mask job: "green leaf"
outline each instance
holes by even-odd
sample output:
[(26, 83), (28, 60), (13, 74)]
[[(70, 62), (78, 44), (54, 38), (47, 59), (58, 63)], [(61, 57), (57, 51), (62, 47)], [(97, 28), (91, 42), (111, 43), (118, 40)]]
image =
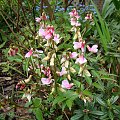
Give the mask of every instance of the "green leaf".
[[(108, 50), (107, 46), (111, 40), (110, 33), (106, 23), (105, 24), (105, 19), (104, 21), (100, 14), (96, 6), (92, 0), (91, 1), (94, 7), (97, 14), (98, 20), (97, 19), (94, 15), (94, 20), (96, 24), (97, 30), (99, 34), (100, 38), (100, 42), (102, 43), (102, 47), (104, 48), (105, 52), (108, 52)], [(99, 21), (99, 25), (98, 23)]]
[(8, 61), (9, 59), (12, 63), (13, 61), (16, 62), (22, 62), (22, 59), (18, 56), (12, 56), (8, 57)]
[(97, 97), (96, 98), (97, 101), (100, 105), (105, 106), (106, 106), (106, 104), (101, 98)]
[(112, 96), (110, 100), (111, 104), (113, 104), (118, 100), (119, 96), (114, 96), (116, 97)]
[(53, 102), (53, 105), (57, 104), (67, 99), (68, 98), (66, 98), (62, 96), (57, 96)]
[(90, 77), (86, 76), (85, 77), (86, 81), (90, 86), (92, 83), (92, 79)]
[(16, 72), (17, 72), (22, 75), (26, 77), (27, 76), (22, 73), (22, 72), (11, 66), (9, 66), (10, 68), (11, 69), (15, 71)]
[(112, 0), (117, 10), (119, 10), (120, 8), (120, 0)]
[(30, 107), (28, 106), (32, 105), (32, 101), (29, 102), (29, 100), (25, 105), (25, 107)]
[(43, 118), (42, 111), (38, 108), (34, 109), (33, 111), (37, 119), (38, 120), (43, 120)]
[(3, 42), (0, 46), (0, 49), (3, 48), (6, 42), (7, 41)]
[(104, 114), (104, 112), (100, 111), (91, 111), (90, 113), (94, 115), (96, 115), (103, 116)]
[(92, 94), (89, 90), (85, 90), (84, 89), (83, 94), (91, 97), (92, 95)]
[(73, 47), (73, 45), (64, 43), (64, 44), (59, 45), (58, 48), (59, 52), (61, 49), (67, 50), (68, 49), (72, 49)]
[(70, 120), (80, 120), (80, 119), (83, 115), (84, 114), (80, 115), (77, 114), (77, 115), (72, 116)]
[(103, 90), (104, 92), (104, 86), (103, 86), (98, 83), (94, 82), (92, 85), (99, 89)]
[(73, 100), (69, 99), (68, 99), (66, 102), (67, 107), (68, 105), (68, 107), (70, 111), (72, 106)]
[(109, 110), (108, 113), (110, 119), (113, 120), (114, 120), (114, 116), (112, 112), (112, 111)]
[(80, 87), (81, 84), (82, 83), (76, 80), (73, 80), (75, 85), (78, 87)]
[(99, 80), (100, 78), (100, 76), (98, 72), (94, 70), (91, 70), (91, 72), (93, 76), (98, 78)]
[(33, 103), (34, 107), (36, 107), (40, 106), (41, 102), (41, 99), (36, 97), (37, 98), (33, 99)]

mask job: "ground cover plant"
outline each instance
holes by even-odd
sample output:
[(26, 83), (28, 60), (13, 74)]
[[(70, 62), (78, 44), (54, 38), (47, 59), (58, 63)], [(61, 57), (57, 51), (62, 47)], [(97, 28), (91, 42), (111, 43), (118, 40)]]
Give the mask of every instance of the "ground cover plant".
[[(120, 51), (119, 38), (119, 27), (116, 29), (111, 26), (110, 21), (118, 25), (119, 24), (118, 19), (113, 17), (115, 12), (119, 14), (118, 9), (119, 11), (118, 5), (116, 8), (116, 1), (112, 2), (105, 1), (103, 9), (100, 13), (92, 0), (87, 6), (81, 4), (76, 6), (69, 6), (72, 1), (64, 2), (66, 1), (41, 1), (41, 7), (39, 8), (39, 1), (29, 1), (22, 2), (18, 0), (8, 4), (8, 1), (1, 1), (1, 16), (2, 22), (5, 26), (1, 25), (1, 36), (2, 43), (0, 46), (2, 53), (2, 59), (0, 65), (0, 69), (2, 73), (7, 73), (5, 78), (11, 80), (12, 88), (7, 89), (4, 87), (7, 82), (0, 79), (0, 102), (0, 119), (3, 120), (9, 119), (24, 120), (32, 119), (30, 120), (119, 120), (120, 109), (119, 96), (120, 84), (119, 80), (120, 62), (119, 55)], [(5, 12), (10, 10), (11, 17)], [(113, 9), (117, 10), (110, 14)], [(36, 10), (40, 9), (41, 14)], [(6, 2), (9, 6), (4, 6)], [(113, 7), (106, 7), (108, 5)], [(18, 12), (15, 11), (16, 8)]]

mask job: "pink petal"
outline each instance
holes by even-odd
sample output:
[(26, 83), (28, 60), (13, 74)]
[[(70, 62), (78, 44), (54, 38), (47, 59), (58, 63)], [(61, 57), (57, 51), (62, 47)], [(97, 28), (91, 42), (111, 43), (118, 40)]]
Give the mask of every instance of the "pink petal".
[(62, 67), (62, 71), (60, 72), (59, 73), (60, 76), (62, 76), (66, 74), (67, 74), (66, 68), (64, 67)]
[(78, 19), (79, 18), (78, 11), (77, 13), (76, 9), (74, 9), (69, 13), (70, 17), (76, 17)]
[(59, 34), (55, 34), (54, 37), (53, 41), (54, 40), (58, 45), (60, 39), (59, 36)]
[(75, 18), (71, 18), (71, 25), (74, 25), (72, 26), (76, 25), (77, 20)]
[(62, 82), (62, 86), (61, 84), (62, 88), (71, 89), (73, 85), (73, 83), (69, 83), (68, 80), (63, 80)]
[(98, 51), (98, 48), (97, 50), (98, 46), (99, 45), (94, 45), (90, 48), (87, 44), (88, 51), (95, 53), (99, 52)]
[(83, 56), (82, 54), (81, 56), (78, 57), (80, 58), (77, 58), (75, 63), (83, 64), (87, 62), (87, 61)]
[(44, 37), (46, 33), (45, 30), (46, 29), (40, 28), (38, 34), (40, 35), (38, 36)]
[(47, 85), (48, 85), (53, 81), (49, 78), (41, 78), (41, 80), (42, 84)]
[(78, 49), (81, 48), (82, 42), (73, 42), (74, 46), (73, 45), (74, 49)]
[(45, 36), (45, 37), (48, 41), (52, 36), (52, 34), (50, 33), (46, 35)]
[(78, 54), (76, 53), (78, 52), (73, 52), (70, 54), (70, 58), (76, 58)]
[(75, 25), (76, 27), (81, 25), (82, 24), (78, 23), (78, 20)]
[(31, 48), (29, 52), (25, 55), (25, 59), (27, 56), (27, 58), (31, 56), (33, 53), (33, 49)]
[(41, 18), (37, 17), (35, 18), (36, 22), (40, 22), (41, 20)]

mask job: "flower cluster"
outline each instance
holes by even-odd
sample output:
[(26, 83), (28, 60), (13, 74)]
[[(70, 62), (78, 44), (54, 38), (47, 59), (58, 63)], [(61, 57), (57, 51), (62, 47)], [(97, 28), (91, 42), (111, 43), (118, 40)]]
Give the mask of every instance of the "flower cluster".
[(71, 22), (70, 20), (72, 26), (76, 26), (76, 27), (81, 25), (78, 21), (78, 20), (80, 16), (79, 16), (77, 11), (75, 10), (77, 9), (73, 9), (69, 14), (71, 18)]
[(54, 27), (52, 26), (48, 26), (50, 25), (46, 26), (46, 28), (41, 27), (39, 30), (39, 36), (41, 36), (41, 37), (46, 39), (47, 40), (53, 39), (53, 41), (55, 41), (57, 45), (59, 43), (60, 37), (59, 39), (59, 34), (55, 34)]
[[(85, 55), (86, 50), (85, 47), (87, 46), (87, 48), (89, 52), (96, 53), (98, 52), (98, 45), (94, 45), (91, 47), (88, 45), (86, 45), (86, 44), (85, 39), (84, 41), (80, 32), (80, 29), (78, 27), (78, 23), (80, 26), (80, 22), (79, 24), (78, 19), (80, 16), (79, 16), (77, 11), (75, 10), (77, 9), (73, 9), (69, 14), (70, 14), (71, 20), (71, 25), (75, 26), (73, 28), (73, 29), (75, 32), (74, 40), (73, 44), (74, 52), (70, 53), (70, 58), (76, 59), (75, 64), (79, 64), (80, 66), (80, 72), (82, 69), (82, 73), (84, 69), (85, 72), (86, 70), (89, 74), (88, 74), (90, 77), (90, 73), (89, 72), (87, 69), (87, 67), (86, 69), (84, 65), (87, 61), (88, 60), (84, 57)], [(91, 20), (92, 18), (92, 14), (89, 15), (88, 13), (87, 16), (84, 18), (87, 20)], [(75, 20), (73, 23), (73, 19)]]
[(51, 77), (52, 79), (51, 71), (49, 67), (45, 68), (42, 64), (41, 66), (41, 72), (44, 74), (45, 78), (41, 78), (41, 81), (43, 85), (49, 85), (52, 81)]

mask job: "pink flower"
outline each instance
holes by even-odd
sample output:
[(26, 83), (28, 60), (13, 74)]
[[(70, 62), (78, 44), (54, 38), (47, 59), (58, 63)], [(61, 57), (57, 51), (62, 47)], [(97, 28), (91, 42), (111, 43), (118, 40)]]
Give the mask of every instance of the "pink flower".
[(70, 58), (76, 58), (78, 54), (76, 53), (78, 52), (73, 52), (71, 53), (70, 54)]
[(56, 72), (61, 76), (62, 76), (66, 74), (67, 74), (66, 68), (64, 67), (62, 67), (62, 71), (60, 72)]
[(75, 63), (79, 63), (80, 65), (86, 63), (87, 61), (82, 54), (81, 56), (78, 57), (80, 58), (77, 58)]
[(92, 20), (92, 14), (87, 14), (85, 18), (87, 20)]
[(10, 50), (8, 52), (9, 56), (15, 56), (17, 54), (18, 50), (18, 48), (12, 47), (14, 48), (10, 48)]
[(52, 26), (47, 26), (46, 29), (41, 28), (43, 27), (40, 28), (38, 33), (40, 34), (38, 35), (48, 40), (52, 38), (54, 33), (54, 27)]
[(77, 21), (75, 25), (76, 27), (82, 25)]
[(38, 34), (40, 35), (38, 36), (44, 37), (45, 33), (45, 30), (42, 28), (40, 28)]
[(83, 42), (82, 40), (81, 45), (81, 51), (84, 52), (85, 42), (86, 41)]
[(76, 18), (71, 18), (71, 25), (74, 26), (80, 26), (82, 24), (78, 23), (78, 22)]
[(47, 26), (47, 28), (46, 28), (44, 36), (45, 36), (45, 39), (49, 40), (51, 37), (52, 39), (52, 37), (54, 33), (54, 27), (52, 26)]
[(49, 33), (45, 35), (45, 39), (49, 40), (52, 36), (52, 33), (50, 31)]
[(37, 17), (35, 18), (36, 22), (40, 22), (41, 20), (41, 18)]
[(46, 30), (47, 32), (51, 32), (53, 35), (54, 31), (54, 27), (52, 26), (47, 26)]
[(41, 78), (41, 80), (42, 84), (47, 85), (48, 85), (53, 81), (49, 78)]
[(82, 44), (82, 42), (73, 42), (74, 46), (73, 45), (74, 49), (77, 49), (81, 48)]
[(83, 53), (84, 51), (85, 41), (81, 41), (79, 42), (73, 42), (74, 46), (73, 45), (74, 49), (79, 49), (80, 48)]
[(59, 39), (59, 34), (54, 34), (54, 39), (53, 39), (56, 43), (57, 45), (59, 43), (60, 37)]
[(40, 68), (42, 69), (41, 72), (45, 73), (43, 74), (50, 78), (51, 76), (51, 71), (49, 67), (46, 68), (42, 67), (44, 68)]
[(74, 9), (69, 13), (70, 17), (76, 17), (78, 19), (79, 18), (78, 11), (77, 13), (76, 9)]
[(98, 45), (94, 45), (91, 47), (90, 48), (87, 44), (88, 51), (95, 53), (99, 52), (98, 51), (97, 47), (98, 49)]
[(63, 80), (62, 82), (62, 86), (61, 84), (62, 88), (71, 89), (73, 85), (73, 83), (69, 83), (68, 80)]
[(75, 25), (77, 21), (76, 18), (71, 18), (71, 25), (74, 26)]
[(27, 57), (27, 58), (31, 56), (33, 53), (33, 49), (32, 47), (28, 53), (26, 53), (25, 58)]

